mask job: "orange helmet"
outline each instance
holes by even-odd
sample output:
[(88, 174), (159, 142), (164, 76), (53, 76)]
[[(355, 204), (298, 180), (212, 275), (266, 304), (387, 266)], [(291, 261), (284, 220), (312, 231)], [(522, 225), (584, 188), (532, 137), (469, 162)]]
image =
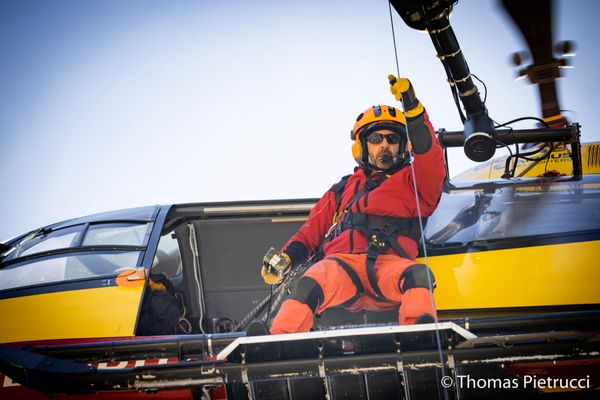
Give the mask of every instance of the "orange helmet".
[(367, 109), (358, 116), (354, 127), (351, 132), (351, 138), (354, 142), (352, 149), (352, 154), (357, 163), (362, 166), (368, 162), (368, 154), (366, 146), (366, 138), (372, 131), (383, 129), (388, 129), (396, 132), (401, 136), (400, 149), (400, 153), (406, 152), (406, 138), (405, 119), (403, 113), (393, 107), (385, 105), (376, 105)]

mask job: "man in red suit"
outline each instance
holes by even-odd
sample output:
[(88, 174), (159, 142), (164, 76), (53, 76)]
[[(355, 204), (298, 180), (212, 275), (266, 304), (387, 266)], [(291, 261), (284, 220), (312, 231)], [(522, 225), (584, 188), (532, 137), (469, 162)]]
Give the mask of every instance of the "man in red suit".
[(443, 154), (425, 110), (417, 98), (409, 79), (390, 77), (391, 89), (397, 100), (402, 102), (404, 111), (384, 105), (370, 107), (359, 115), (352, 131), (353, 155), (358, 164), (353, 173), (336, 184), (316, 203), (304, 225), (291, 237), (278, 254), (271, 252), (264, 257), (261, 274), (267, 284), (278, 284), (292, 268), (305, 262), (312, 253), (321, 249), (325, 257), (310, 267), (299, 280), (293, 294), (283, 303), (270, 328), (272, 334), (310, 331), (315, 315), (333, 306), (342, 306), (353, 312), (363, 309), (382, 310), (399, 306), (399, 324), (434, 322), (436, 313), (432, 293), (435, 283), (433, 275), (426, 265), (416, 263), (417, 245), (421, 236), (419, 217), (424, 221), (436, 208), (441, 194), (444, 172)]

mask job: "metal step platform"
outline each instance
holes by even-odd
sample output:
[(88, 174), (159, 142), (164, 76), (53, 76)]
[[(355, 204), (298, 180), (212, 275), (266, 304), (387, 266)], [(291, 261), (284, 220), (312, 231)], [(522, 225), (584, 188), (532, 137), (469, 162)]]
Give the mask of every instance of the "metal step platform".
[[(484, 399), (574, 398), (596, 398), (600, 381), (600, 343), (598, 332), (568, 331), (553, 331), (507, 335), (493, 335), (477, 336), (453, 322), (405, 326), (390, 325), (335, 329), (305, 333), (249, 337), (239, 334), (170, 336), (127, 341), (40, 347), (23, 349), (0, 345), (0, 370), (15, 381), (45, 393), (68, 393), (72, 394), (133, 391), (155, 393), (181, 388), (198, 388), (204, 399), (211, 399), (211, 390), (224, 387), (228, 399), (274, 400), (323, 399)], [(559, 392), (540, 387), (544, 379), (561, 379), (566, 374), (580, 386)], [(123, 368), (105, 368), (107, 360), (123, 363)], [(165, 362), (152, 362), (162, 358)]]

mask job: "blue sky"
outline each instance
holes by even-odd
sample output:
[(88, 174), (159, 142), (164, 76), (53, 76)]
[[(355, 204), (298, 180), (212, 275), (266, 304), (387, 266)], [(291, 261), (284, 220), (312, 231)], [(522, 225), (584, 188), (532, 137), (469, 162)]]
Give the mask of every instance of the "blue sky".
[[(372, 104), (394, 103), (385, 78), (396, 70), (387, 2), (370, 0), (281, 2), (277, 1), (193, 1), (109, 0), (71, 1), (0, 0), (0, 169), (3, 173), (0, 206), (0, 240), (53, 222), (107, 210), (155, 204), (262, 199), (317, 197), (354, 167), (348, 135), (357, 114)], [(487, 83), (488, 91), (487, 109), (497, 122), (540, 114), (535, 88), (515, 79), (516, 69), (508, 63), (510, 53), (526, 48), (494, 1), (460, 0), (450, 20), (472, 71)], [(563, 108), (575, 111), (566, 115), (582, 124), (582, 141), (600, 141), (600, 116), (595, 106), (600, 85), (597, 73), (600, 28), (594, 19), (600, 10), (600, 3), (594, 0), (564, 1), (556, 1), (555, 41), (569, 39), (577, 42), (577, 54), (558, 87)], [(401, 73), (412, 81), (436, 128), (462, 129), (440, 64), (428, 36), (410, 29), (395, 15)], [(451, 152), (450, 167), (453, 175), (472, 165), (459, 149)]]

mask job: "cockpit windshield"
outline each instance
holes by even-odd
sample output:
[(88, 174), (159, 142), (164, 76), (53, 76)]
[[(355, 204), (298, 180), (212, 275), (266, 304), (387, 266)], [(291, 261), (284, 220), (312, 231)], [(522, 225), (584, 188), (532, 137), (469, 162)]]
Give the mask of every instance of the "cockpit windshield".
[(429, 219), (425, 231), (425, 235), (428, 245), (441, 246), (450, 243), (467, 243), (557, 234), (577, 233), (600, 230), (600, 176), (596, 175), (585, 176), (581, 181), (558, 181), (546, 184), (538, 182), (520, 185), (492, 186), (466, 190), (454, 190), (444, 194), (436, 211)]

